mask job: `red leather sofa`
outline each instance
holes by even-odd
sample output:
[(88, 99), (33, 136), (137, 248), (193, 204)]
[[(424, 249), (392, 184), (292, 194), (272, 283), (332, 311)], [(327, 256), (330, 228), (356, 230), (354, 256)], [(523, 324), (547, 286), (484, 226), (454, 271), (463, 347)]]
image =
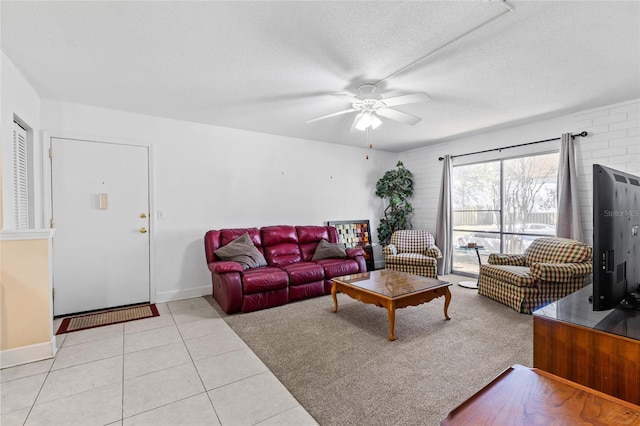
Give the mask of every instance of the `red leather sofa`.
[[(298, 300), (329, 294), (334, 277), (362, 272), (367, 272), (363, 249), (346, 249), (347, 257), (312, 260), (319, 241), (323, 239), (334, 244), (338, 241), (337, 230), (332, 226), (293, 226), (281, 225), (258, 228), (243, 228), (212, 230), (206, 232), (204, 239), (206, 259), (212, 278), (213, 296), (226, 313), (249, 312), (281, 305)], [(220, 260), (214, 252), (247, 232), (251, 240), (267, 261), (267, 265), (245, 270), (238, 262)]]

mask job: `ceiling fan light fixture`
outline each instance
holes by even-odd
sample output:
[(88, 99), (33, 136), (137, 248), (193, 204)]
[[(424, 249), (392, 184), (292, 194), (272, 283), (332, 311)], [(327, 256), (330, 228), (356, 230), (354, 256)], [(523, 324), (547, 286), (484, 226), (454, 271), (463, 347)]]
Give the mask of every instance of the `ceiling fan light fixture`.
[(376, 115), (372, 113), (370, 116), (371, 116), (370, 120), (370, 125), (374, 130), (382, 124), (382, 121)]
[(383, 123), (374, 113), (366, 111), (368, 112), (361, 112), (356, 119), (355, 128), (361, 131), (366, 131), (367, 128), (375, 129)]

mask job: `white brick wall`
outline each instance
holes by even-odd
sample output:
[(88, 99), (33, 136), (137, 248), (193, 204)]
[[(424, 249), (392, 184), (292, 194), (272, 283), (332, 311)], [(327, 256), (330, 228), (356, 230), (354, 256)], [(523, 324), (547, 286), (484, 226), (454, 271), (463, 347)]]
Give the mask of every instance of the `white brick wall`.
[(599, 164), (640, 176), (640, 99), (590, 110), (575, 114), (576, 132), (583, 130), (589, 132), (589, 136), (580, 139), (576, 144), (576, 156), (580, 193), (579, 197), (583, 222), (583, 228), (586, 242), (592, 245), (593, 239), (592, 164)]
[[(413, 201), (415, 212), (413, 223), (414, 228), (427, 229), (435, 233), (442, 166), (438, 158), (446, 154), (460, 154), (498, 147), (558, 137), (564, 132), (570, 131), (575, 134), (584, 131), (590, 133), (587, 137), (575, 139), (579, 194), (585, 240), (592, 244), (592, 164), (600, 164), (640, 176), (640, 99), (601, 107), (554, 119), (537, 122), (508, 129), (489, 132), (475, 136), (436, 144), (427, 147), (401, 153), (398, 157), (415, 176), (415, 195)], [(540, 144), (540, 148), (548, 151), (548, 144)]]
[(412, 204), (414, 208), (414, 216), (412, 222), (414, 229), (426, 229), (435, 234), (438, 203), (442, 170), (442, 162), (437, 159), (446, 151), (448, 144), (440, 144), (438, 145), (433, 145), (428, 148), (418, 149), (400, 154), (400, 160), (403, 161), (404, 166), (412, 172), (414, 176), (414, 196), (412, 200)]

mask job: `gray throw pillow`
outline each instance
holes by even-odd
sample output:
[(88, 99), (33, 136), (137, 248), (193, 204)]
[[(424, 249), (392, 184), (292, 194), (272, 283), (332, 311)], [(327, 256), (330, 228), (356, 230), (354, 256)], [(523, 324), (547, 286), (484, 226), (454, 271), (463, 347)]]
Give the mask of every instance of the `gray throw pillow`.
[(331, 243), (324, 240), (320, 240), (315, 250), (312, 260), (318, 260), (330, 258), (346, 258), (347, 256), (344, 244), (338, 243)]
[(240, 263), (244, 270), (268, 265), (265, 258), (255, 246), (252, 241), (248, 233), (244, 233), (243, 235), (235, 239), (226, 245), (214, 251), (215, 255), (221, 259), (227, 261), (234, 261)]

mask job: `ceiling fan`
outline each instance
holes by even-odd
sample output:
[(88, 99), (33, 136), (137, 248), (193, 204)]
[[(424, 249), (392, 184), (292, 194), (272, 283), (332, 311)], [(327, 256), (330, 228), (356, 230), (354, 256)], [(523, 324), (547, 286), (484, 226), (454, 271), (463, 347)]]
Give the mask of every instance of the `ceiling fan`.
[(354, 112), (358, 112), (352, 124), (351, 131), (355, 129), (365, 131), (370, 128), (373, 129), (377, 128), (382, 122), (378, 116), (384, 117), (393, 120), (410, 125), (414, 125), (421, 121), (421, 118), (414, 115), (399, 111), (390, 107), (401, 105), (426, 101), (430, 99), (428, 95), (422, 92), (404, 95), (383, 99), (381, 95), (375, 93), (376, 86), (372, 84), (367, 84), (359, 86), (357, 95), (353, 96), (346, 94), (333, 94), (332, 96), (343, 100), (351, 104), (351, 108), (305, 121), (309, 123), (344, 114)]

